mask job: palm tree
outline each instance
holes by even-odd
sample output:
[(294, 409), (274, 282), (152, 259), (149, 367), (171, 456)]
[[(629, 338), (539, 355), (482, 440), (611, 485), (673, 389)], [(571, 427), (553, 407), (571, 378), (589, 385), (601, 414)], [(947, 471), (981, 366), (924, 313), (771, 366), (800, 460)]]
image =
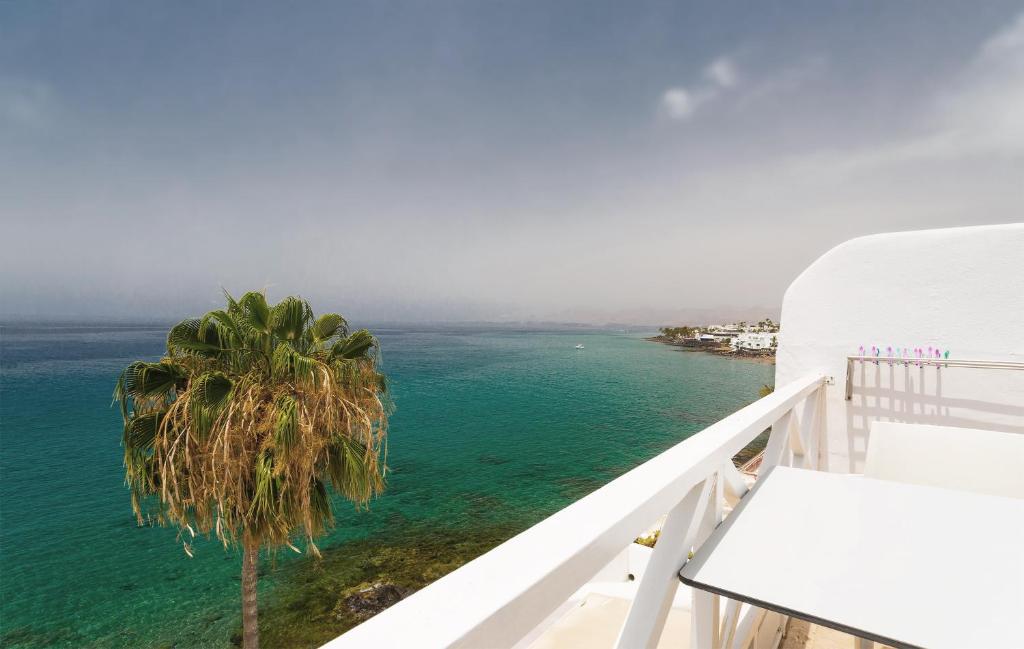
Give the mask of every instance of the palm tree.
[(361, 507), (384, 487), (383, 454), (388, 414), (385, 378), (377, 368), (378, 341), (365, 329), (349, 333), (345, 319), (331, 312), (315, 318), (309, 303), (291, 296), (271, 307), (262, 293), (248, 292), (236, 301), (227, 294), (227, 306), (196, 319), (186, 319), (169, 330), (166, 355), (158, 362), (133, 362), (119, 375), (114, 394), (124, 418), (123, 442), (126, 477), (138, 523), (150, 520), (179, 528), (185, 552), (192, 556), (191, 541), (197, 533), (214, 534), (226, 547), (242, 545), (243, 646), (248, 649), (258, 648), (257, 601), (257, 561), (260, 548), (295, 547), (293, 541), (303, 537), (311, 553), (320, 556), (313, 539), (334, 522), (328, 487)]

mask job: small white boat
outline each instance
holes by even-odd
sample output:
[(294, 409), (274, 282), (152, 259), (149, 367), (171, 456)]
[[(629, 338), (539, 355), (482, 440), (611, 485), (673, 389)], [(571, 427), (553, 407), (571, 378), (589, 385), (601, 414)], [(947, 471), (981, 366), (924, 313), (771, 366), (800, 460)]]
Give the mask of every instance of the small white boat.
[(585, 349), (584, 345), (582, 344), (577, 344), (575, 347), (575, 349), (580, 350)]

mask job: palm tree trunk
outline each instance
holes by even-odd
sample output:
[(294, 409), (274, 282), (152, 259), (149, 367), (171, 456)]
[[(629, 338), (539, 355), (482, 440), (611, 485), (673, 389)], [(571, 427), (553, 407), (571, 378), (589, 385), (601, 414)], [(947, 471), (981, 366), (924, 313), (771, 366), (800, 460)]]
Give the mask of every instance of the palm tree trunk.
[(257, 584), (257, 570), (258, 546), (250, 539), (243, 539), (242, 587), (243, 649), (258, 649), (259, 644), (258, 627)]

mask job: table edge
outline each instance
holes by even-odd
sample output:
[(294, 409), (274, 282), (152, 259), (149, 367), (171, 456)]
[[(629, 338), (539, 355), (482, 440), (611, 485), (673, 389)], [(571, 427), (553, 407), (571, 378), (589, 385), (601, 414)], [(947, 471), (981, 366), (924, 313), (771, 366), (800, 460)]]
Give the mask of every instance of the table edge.
[(787, 607), (698, 582), (683, 576), (681, 568), (678, 575), (680, 582), (693, 588), (712, 593), (749, 604), (753, 606), (800, 619), (858, 637), (864, 638), (877, 643), (881, 643), (897, 649), (926, 649), (920, 646), (901, 641), (831, 620), (804, 613)]

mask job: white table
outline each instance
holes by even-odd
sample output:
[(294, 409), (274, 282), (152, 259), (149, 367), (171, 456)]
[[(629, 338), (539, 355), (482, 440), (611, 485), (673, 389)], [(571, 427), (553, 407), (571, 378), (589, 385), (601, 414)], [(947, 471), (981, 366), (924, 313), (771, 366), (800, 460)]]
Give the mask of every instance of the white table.
[(849, 475), (777, 467), (762, 478), (680, 571), (680, 579), (690, 586), (894, 646), (962, 649), (1024, 647), (1024, 500), (934, 487), (913, 485)]

